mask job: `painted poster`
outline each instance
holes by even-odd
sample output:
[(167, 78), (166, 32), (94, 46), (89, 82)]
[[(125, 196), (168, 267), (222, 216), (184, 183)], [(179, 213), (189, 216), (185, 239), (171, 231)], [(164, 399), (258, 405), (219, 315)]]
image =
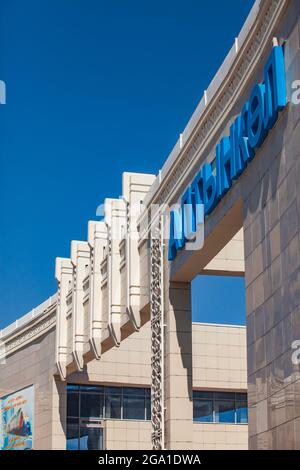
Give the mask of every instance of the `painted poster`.
[(34, 410), (34, 387), (31, 386), (1, 398), (0, 401), (0, 450), (27, 450), (32, 449), (33, 428)]

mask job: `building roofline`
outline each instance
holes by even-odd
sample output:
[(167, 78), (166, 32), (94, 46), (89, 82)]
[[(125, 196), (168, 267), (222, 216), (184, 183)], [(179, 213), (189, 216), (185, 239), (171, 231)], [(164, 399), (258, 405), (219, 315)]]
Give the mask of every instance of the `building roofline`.
[(212, 327), (210, 326), (219, 327), (224, 327), (228, 328), (228, 327), (232, 328), (236, 328), (245, 329), (246, 327), (245, 325), (231, 324), (213, 323), (202, 322), (192, 321), (193, 325), (207, 326)]
[(46, 300), (30, 311), (24, 315), (20, 317), (6, 327), (0, 330), (0, 340), (1, 340), (16, 332), (26, 325), (27, 325), (32, 321), (37, 318), (41, 317), (48, 312), (50, 308), (52, 308), (57, 301), (57, 292), (51, 296)]

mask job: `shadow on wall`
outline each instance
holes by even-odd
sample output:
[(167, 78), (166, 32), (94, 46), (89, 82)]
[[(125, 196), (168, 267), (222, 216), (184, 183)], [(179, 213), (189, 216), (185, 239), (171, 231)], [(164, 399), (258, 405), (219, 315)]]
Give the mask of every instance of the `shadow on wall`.
[[(190, 402), (193, 403), (192, 388), (192, 326), (191, 303), (191, 289), (189, 283), (171, 283), (170, 290), (170, 301), (171, 311), (174, 312), (175, 327), (176, 333), (173, 331), (176, 336), (180, 351), (181, 359), (183, 368), (186, 369), (187, 385), (187, 392)], [(173, 325), (174, 323), (171, 318), (169, 320), (168, 325)], [(172, 341), (172, 333), (170, 336), (170, 341)], [(171, 345), (172, 352), (175, 352)], [(168, 345), (166, 345), (167, 349)]]

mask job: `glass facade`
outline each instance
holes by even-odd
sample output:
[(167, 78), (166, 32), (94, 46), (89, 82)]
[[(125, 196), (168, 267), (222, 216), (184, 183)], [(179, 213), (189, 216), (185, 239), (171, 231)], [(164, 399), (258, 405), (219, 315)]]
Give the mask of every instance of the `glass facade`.
[(67, 449), (72, 450), (78, 450), (93, 449), (100, 450), (104, 448), (104, 431), (100, 421), (104, 419), (146, 420), (150, 420), (151, 416), (151, 393), (150, 388), (126, 387), (116, 387), (92, 385), (73, 385), (69, 384), (67, 387)]
[(198, 391), (193, 391), (193, 416), (195, 422), (214, 423), (248, 424), (247, 393), (221, 392)]
[(83, 421), (79, 421), (75, 422), (75, 420), (69, 419), (67, 423), (67, 450), (104, 450), (104, 429), (96, 423), (84, 423)]
[[(99, 450), (104, 449), (104, 431), (101, 421), (106, 419), (141, 420), (151, 420), (151, 388), (105, 386), (97, 385), (69, 385), (67, 387), (67, 450), (83, 450), (88, 449)], [(221, 423), (244, 424), (248, 422), (247, 393), (200, 391), (193, 391), (193, 413), (195, 422), (210, 423)]]

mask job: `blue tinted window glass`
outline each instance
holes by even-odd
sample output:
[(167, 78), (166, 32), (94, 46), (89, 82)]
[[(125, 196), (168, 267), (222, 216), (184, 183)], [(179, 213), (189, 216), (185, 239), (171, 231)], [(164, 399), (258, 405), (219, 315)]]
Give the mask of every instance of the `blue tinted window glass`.
[(145, 418), (145, 398), (143, 397), (129, 395), (125, 394), (125, 390), (124, 389), (123, 400), (123, 419), (131, 419), (144, 420)]
[(146, 397), (146, 418), (147, 420), (151, 420), (151, 401), (150, 397)]
[(235, 393), (227, 392), (215, 392), (214, 394), (214, 398), (217, 400), (230, 400), (234, 401), (235, 399)]
[(81, 391), (99, 392), (103, 392), (104, 388), (103, 386), (93, 385), (80, 385), (79, 387)]
[(123, 390), (124, 395), (130, 396), (134, 396), (143, 397), (145, 396), (145, 390), (144, 388), (130, 387), (124, 387)]
[(66, 390), (79, 390), (79, 386), (78, 385), (68, 384), (66, 388), (68, 389)]
[(80, 430), (80, 450), (103, 450), (103, 429), (98, 427), (81, 427)]
[(98, 418), (102, 418), (103, 416), (103, 406), (104, 402), (103, 395), (101, 394), (87, 393), (81, 393), (80, 406), (80, 416), (86, 418), (92, 418), (90, 417)]
[(247, 403), (245, 402), (237, 402), (236, 407), (236, 417), (237, 423), (245, 424), (248, 423), (248, 412)]
[(116, 395), (121, 395), (122, 393), (122, 387), (105, 387), (105, 392), (107, 395), (118, 394)]
[(193, 397), (197, 399), (197, 398), (206, 399), (213, 399), (213, 392), (205, 391), (193, 391)]
[[(68, 417), (87, 418), (102, 418), (104, 417), (116, 419), (151, 419), (151, 389), (140, 387), (129, 387), (85, 385), (67, 385), (68, 394), (67, 399)], [(125, 410), (122, 416), (122, 407), (124, 407)]]
[(237, 393), (235, 394), (236, 396), (236, 400), (239, 401), (247, 402), (247, 394), (245, 393)]
[(234, 401), (228, 400), (217, 400), (219, 401), (215, 401), (215, 420), (216, 422), (225, 423), (235, 423), (235, 410)]
[(70, 417), (79, 417), (79, 393), (77, 392), (68, 392), (67, 397), (67, 416)]
[(201, 422), (212, 422), (213, 420), (213, 401), (211, 400), (199, 400), (195, 399), (193, 403), (193, 411), (194, 421)]
[(106, 392), (105, 399), (105, 414), (106, 418), (121, 419), (121, 399), (120, 388), (119, 391), (119, 395), (115, 394), (110, 394)]
[(79, 448), (78, 444), (79, 444), (78, 438), (79, 436), (79, 426), (73, 425), (68, 424), (67, 429), (66, 448), (68, 450), (78, 450)]

